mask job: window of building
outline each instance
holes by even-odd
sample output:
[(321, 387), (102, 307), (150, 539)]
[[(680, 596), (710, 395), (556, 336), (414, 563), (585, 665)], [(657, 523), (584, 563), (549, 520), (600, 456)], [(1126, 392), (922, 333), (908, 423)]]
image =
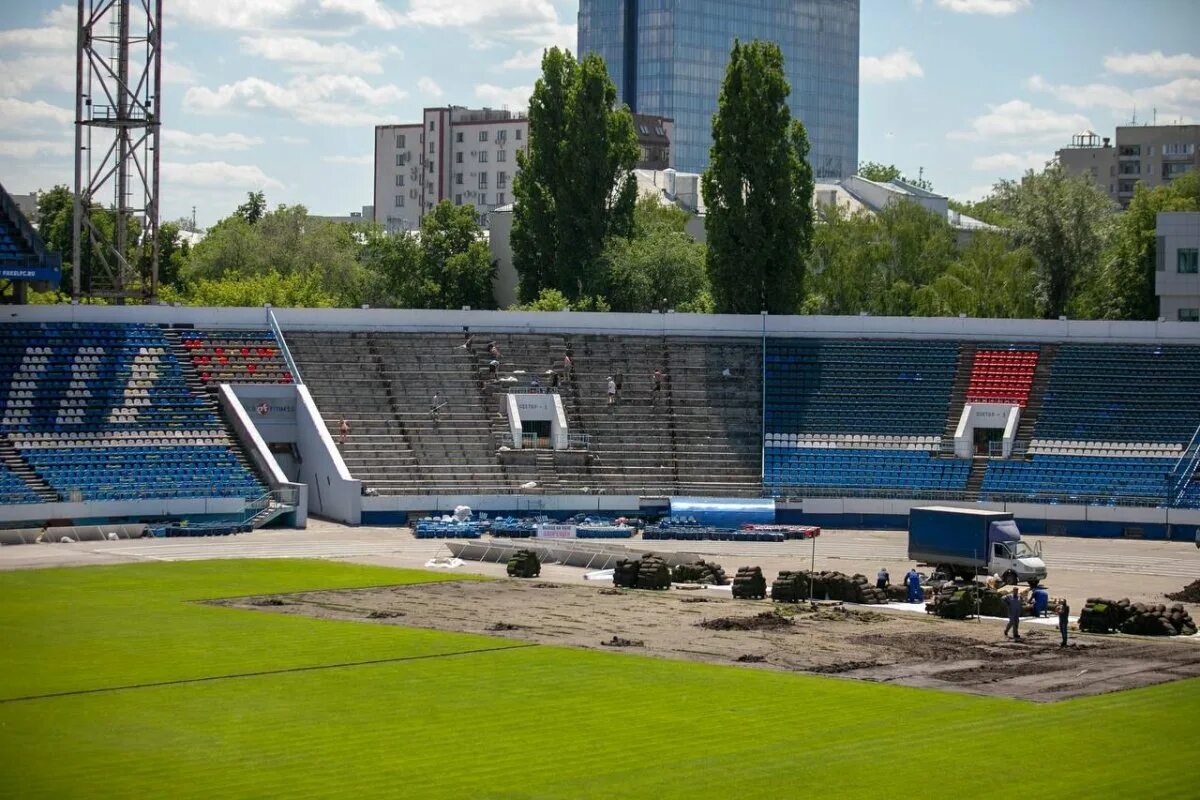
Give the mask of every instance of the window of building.
[(488, 173), (484, 172), (480, 172), (479, 177), (478, 188), (482, 190), (488, 188)]
[(505, 193), (499, 192), (497, 195), (497, 205), (501, 206), (505, 204), (506, 200), (505, 199)]
[(394, 205), (397, 207), (404, 207), (404, 196), (399, 194), (394, 196)]
[(1178, 273), (1187, 274), (1195, 274), (1200, 273), (1200, 249), (1194, 248), (1181, 248), (1177, 250), (1177, 269)]
[(455, 134), (455, 139), (456, 143), (463, 143), (463, 132), (458, 130)]
[(1187, 162), (1177, 162), (1175, 163), (1164, 163), (1162, 171), (1163, 177), (1169, 180), (1191, 171), (1194, 169), (1194, 164)]
[(463, 152), (459, 151), (455, 153), (455, 163), (459, 164), (463, 163)]
[(518, 127), (514, 132), (514, 138), (518, 141), (522, 139), (522, 130)]
[(506, 188), (507, 184), (508, 177), (506, 172), (502, 171), (498, 173), (496, 184), (497, 188), (500, 189)]
[(486, 192), (480, 193), (480, 204), (486, 206), (488, 203), (488, 196)]
[(479, 132), (479, 142), (488, 142), (488, 132), (486, 129)]
[(488, 152), (480, 150), (478, 155), (478, 159), (480, 163), (487, 163), (489, 159), (488, 158)]
[(455, 185), (463, 185), (463, 172), (459, 172), (455, 174)]
[(506, 162), (506, 150), (497, 150), (497, 162)]
[(430, 120), (428, 126), (428, 130), (432, 132), (433, 131), (435, 130), (435, 122), (432, 120)]
[(1178, 311), (1178, 321), (1189, 322), (1200, 322), (1200, 308), (1180, 308)]
[(435, 153), (435, 147), (436, 143), (432, 141), (430, 142), (429, 143), (429, 153), (431, 154)]
[(402, 153), (398, 153), (396, 156), (396, 166), (398, 167), (402, 166), (404, 162)]
[(406, 136), (403, 134), (399, 134), (395, 136), (396, 149), (404, 149), (406, 146)]
[(458, 192), (455, 196), (455, 205), (462, 205), (462, 194)]
[(405, 187), (405, 176), (402, 174), (397, 174), (395, 177), (395, 185), (398, 187)]
[(1163, 146), (1163, 156), (1185, 156), (1194, 154), (1196, 145), (1192, 143), (1171, 143)]

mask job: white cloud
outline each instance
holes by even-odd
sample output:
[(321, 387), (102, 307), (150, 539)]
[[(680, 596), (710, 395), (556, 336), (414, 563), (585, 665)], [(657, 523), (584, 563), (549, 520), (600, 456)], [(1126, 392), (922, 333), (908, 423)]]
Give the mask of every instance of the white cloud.
[(975, 157), (971, 163), (971, 170), (1001, 173), (1022, 172), (1027, 169), (1042, 169), (1050, 159), (1048, 155), (1044, 153), (1027, 152), (1020, 154), (1003, 152)]
[(883, 56), (870, 56), (862, 57), (860, 63), (860, 77), (863, 82), (870, 83), (885, 83), (898, 81), (913, 77), (922, 77), (924, 73), (922, 68), (912, 53), (905, 48), (899, 48)]
[[(553, 3), (548, 0), (510, 0), (501, 4), (490, 0), (411, 0), (407, 17), (410, 22), (437, 27), (464, 27), (494, 22), (514, 29), (526, 25), (540, 23), (557, 23), (558, 19)], [(339, 0), (343, 2), (351, 2), (354, 0)]]
[(431, 78), (427, 77), (422, 77), (417, 81), (417, 86), (420, 92), (426, 96), (436, 98), (441, 97), (444, 93), (440, 86)]
[(474, 92), (475, 97), (490, 107), (506, 107), (513, 110), (527, 108), (530, 96), (532, 92), (532, 87), (522, 86), (506, 88), (488, 84), (476, 85)]
[(404, 20), (404, 15), (389, 8), (379, 0), (320, 0), (320, 6), (321, 10), (342, 14), (356, 18), (371, 26), (388, 30), (398, 27)]
[(75, 89), (75, 59), (72, 54), (44, 53), (17, 55), (13, 58), (0, 61), (0, 85), (7, 94), (21, 94), (42, 86), (73, 93)]
[(1119, 74), (1144, 74), (1163, 75), (1189, 73), (1200, 73), (1200, 57), (1184, 53), (1173, 55), (1165, 55), (1160, 49), (1145, 53), (1118, 53), (1105, 57), (1104, 64), (1107, 71)]
[(283, 188), (282, 183), (266, 175), (259, 167), (252, 165), (236, 165), (221, 161), (187, 163), (164, 161), (161, 165), (162, 179), (173, 186), (181, 186), (204, 189), (239, 190), (248, 190), (274, 188)]
[(992, 194), (994, 190), (994, 184), (980, 184), (959, 192), (955, 192), (953, 196), (955, 199), (966, 202), (976, 202), (982, 200)]
[(1097, 83), (1078, 85), (1050, 84), (1037, 74), (1028, 79), (1028, 86), (1035, 91), (1051, 94), (1060, 100), (1079, 108), (1103, 108), (1123, 114), (1130, 114), (1136, 109), (1147, 111), (1153, 108), (1161, 112), (1173, 112), (1200, 110), (1200, 78), (1180, 77), (1163, 84), (1131, 90), (1107, 84)]
[(519, 51), (502, 63), (501, 68), (506, 70), (519, 69), (536, 69), (540, 68), (541, 63), (544, 52), (544, 48), (533, 48), (525, 51)]
[(1035, 107), (1023, 100), (1012, 100), (999, 105), (989, 107), (989, 112), (972, 119), (969, 131), (952, 131), (946, 135), (950, 139), (973, 140), (1002, 138), (1009, 139), (1065, 139), (1078, 131), (1092, 128), (1091, 120), (1080, 114), (1063, 113)]
[(185, 106), (197, 113), (218, 113), (236, 111), (262, 111), (286, 114), (306, 124), (333, 126), (359, 126), (372, 125), (378, 121), (380, 113), (387, 111), (406, 97), (406, 92), (391, 84), (373, 86), (358, 76), (342, 75), (320, 75), (293, 79), (285, 86), (255, 77), (247, 78), (212, 89), (205, 87), (194, 87), (187, 92), (184, 99)]
[(331, 164), (354, 166), (372, 166), (374, 162), (373, 156), (369, 155), (352, 156), (340, 155), (326, 156), (322, 158), (323, 162)]
[(27, 101), (9, 97), (0, 97), (0, 129), (25, 130), (32, 128), (40, 130), (60, 126), (74, 126), (74, 111), (49, 104), (41, 100)]
[(979, 14), (998, 16), (1010, 15), (1031, 6), (1030, 0), (937, 0), (937, 6), (956, 13)]
[(298, 36), (260, 35), (240, 38), (240, 42), (243, 52), (282, 63), (286, 69), (293, 71), (317, 71), (324, 70), (341, 71), (352, 65), (356, 72), (366, 74), (377, 74), (383, 72), (383, 59), (399, 50), (365, 50), (343, 42), (323, 44), (310, 38)]
[(206, 133), (194, 134), (174, 128), (164, 127), (162, 133), (165, 145), (176, 151), (191, 152), (200, 150), (207, 151), (243, 151), (263, 143), (263, 139), (236, 133), (216, 134)]
[(307, 138), (288, 135), (282, 135), (280, 138), (283, 143), (293, 145), (304, 145), (310, 143)]
[(68, 141), (18, 141), (0, 140), (0, 157), (6, 157), (16, 159), (30, 159), (45, 155), (50, 156), (64, 156), (71, 155), (74, 150), (73, 143)]
[[(72, 51), (76, 43), (76, 12), (74, 8), (65, 5), (42, 17), (47, 25), (37, 28), (17, 28), (0, 31), (0, 49), (28, 51), (33, 50), (60, 51)], [(69, 12), (69, 18), (64, 19), (64, 11)]]
[(306, 4), (304, 0), (221, 0), (177, 0), (166, 4), (164, 10), (189, 22), (206, 27), (248, 30), (268, 28), (280, 24), (297, 13)]

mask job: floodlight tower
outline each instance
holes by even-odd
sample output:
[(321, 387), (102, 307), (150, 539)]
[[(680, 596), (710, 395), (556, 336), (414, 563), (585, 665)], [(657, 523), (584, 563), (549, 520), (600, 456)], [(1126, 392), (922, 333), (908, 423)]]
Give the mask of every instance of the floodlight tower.
[[(120, 303), (132, 298), (152, 302), (158, 291), (159, 226), (159, 157), (161, 90), (161, 0), (78, 0), (72, 298), (103, 297)], [(86, 283), (82, 279), (84, 254), (91, 260)], [(108, 188), (112, 195), (101, 195)]]

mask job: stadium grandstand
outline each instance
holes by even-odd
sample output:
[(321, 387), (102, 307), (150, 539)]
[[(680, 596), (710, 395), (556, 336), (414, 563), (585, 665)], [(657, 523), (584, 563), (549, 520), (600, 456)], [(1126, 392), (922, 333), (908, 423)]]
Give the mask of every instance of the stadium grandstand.
[(1200, 333), (1183, 323), (1140, 324), (900, 319), (336, 310), (113, 308), (76, 306), (15, 308), (0, 326), (0, 525), (78, 519), (226, 521), (301, 525), (309, 512), (351, 523), (404, 524), (410, 515), (451, 509), (461, 503), (492, 513), (632, 513), (671, 497), (773, 498), (781, 520), (848, 526), (901, 524), (909, 506), (936, 500), (1013, 510), (1030, 530), (1095, 535), (1194, 536), (1200, 513)]

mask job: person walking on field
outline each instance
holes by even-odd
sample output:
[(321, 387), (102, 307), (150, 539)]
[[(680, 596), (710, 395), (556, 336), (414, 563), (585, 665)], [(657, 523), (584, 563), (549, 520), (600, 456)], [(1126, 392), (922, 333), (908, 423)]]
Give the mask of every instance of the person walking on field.
[(1014, 587), (1011, 594), (1006, 597), (1005, 600), (1008, 607), (1008, 622), (1003, 634), (1007, 637), (1011, 629), (1013, 641), (1020, 641), (1019, 626), (1022, 605), (1018, 589)]
[(338, 432), (338, 439), (339, 445), (344, 446), (350, 433), (351, 429), (350, 423), (344, 417), (340, 417)]
[(1058, 613), (1058, 625), (1061, 636), (1061, 641), (1060, 648), (1066, 648), (1068, 645), (1068, 629), (1070, 610), (1067, 600), (1064, 597), (1060, 602), (1057, 609)]

